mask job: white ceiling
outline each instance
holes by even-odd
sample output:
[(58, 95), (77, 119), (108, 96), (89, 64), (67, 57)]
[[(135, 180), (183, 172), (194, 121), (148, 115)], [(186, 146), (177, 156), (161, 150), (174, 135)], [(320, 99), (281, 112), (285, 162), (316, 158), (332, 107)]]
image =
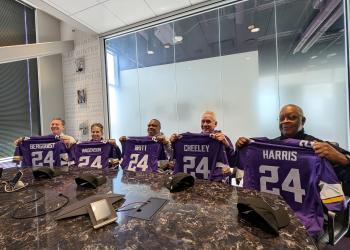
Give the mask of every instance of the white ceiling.
[[(103, 33), (118, 28), (143, 20), (158, 16), (163, 14), (194, 5), (198, 3), (208, 1), (206, 0), (41, 0), (61, 12), (86, 26), (97, 33)], [(26, 2), (32, 2), (30, 0)]]

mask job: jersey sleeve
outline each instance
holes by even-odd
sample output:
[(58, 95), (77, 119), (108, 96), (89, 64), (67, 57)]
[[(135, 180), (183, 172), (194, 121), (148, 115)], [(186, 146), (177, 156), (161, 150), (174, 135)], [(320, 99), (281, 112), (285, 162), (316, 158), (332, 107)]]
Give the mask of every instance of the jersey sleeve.
[(244, 174), (244, 160), (247, 148), (247, 146), (244, 146), (236, 151), (235, 160), (235, 165), (237, 168), (236, 174), (236, 178), (241, 179), (243, 180)]
[(165, 151), (164, 145), (161, 143), (159, 143), (159, 151), (158, 160), (168, 160), (168, 158)]
[(116, 145), (113, 145), (112, 149), (111, 156), (110, 158), (117, 159), (121, 159), (122, 155), (120, 148)]
[(211, 180), (218, 181), (223, 181), (225, 178), (226, 177), (230, 176), (231, 174), (229, 163), (227, 157), (225, 146), (220, 143), (218, 149), (217, 156), (214, 169), (212, 171), (211, 176)]
[(68, 153), (69, 165), (75, 165), (77, 164), (76, 153), (77, 148), (77, 144), (76, 143), (72, 145), (69, 149)]
[(18, 144), (15, 148), (15, 149), (13, 157), (13, 162), (19, 164), (21, 162), (22, 158), (22, 152), (19, 145)]
[(342, 187), (334, 171), (332, 166), (327, 160), (321, 159), (322, 166), (320, 169), (320, 175), (319, 183), (320, 197), (323, 203), (329, 211), (340, 211), (344, 209), (344, 201), (345, 199)]
[(225, 134), (225, 137), (227, 141), (229, 144), (229, 146), (224, 148), (226, 149), (223, 151), (227, 154), (226, 155), (228, 162), (229, 166), (234, 167), (235, 165), (235, 150), (233, 145), (230, 139)]
[(55, 144), (54, 151), (54, 155), (57, 155), (57, 161), (55, 161), (55, 166), (65, 166), (69, 165), (69, 151), (65, 145), (63, 141), (57, 141)]

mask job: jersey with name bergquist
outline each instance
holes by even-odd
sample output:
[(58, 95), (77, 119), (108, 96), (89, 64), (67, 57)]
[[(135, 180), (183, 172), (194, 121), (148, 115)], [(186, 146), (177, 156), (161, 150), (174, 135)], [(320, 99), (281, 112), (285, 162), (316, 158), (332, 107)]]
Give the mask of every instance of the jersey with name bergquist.
[(165, 160), (166, 158), (162, 143), (156, 142), (154, 138), (147, 136), (145, 137), (129, 137), (122, 145), (122, 158), (121, 167), (125, 170), (137, 172), (156, 172), (158, 169), (158, 160)]
[(271, 140), (264, 138), (253, 138), (253, 142), (242, 148), (239, 152), (239, 169), (244, 170), (243, 187), (250, 188), (277, 195), (281, 195), (295, 212), (310, 234), (315, 235), (323, 228), (323, 214), (322, 201), (329, 210), (338, 211), (343, 209), (343, 202), (344, 198), (341, 186), (331, 164), (326, 160), (315, 154), (311, 146), (312, 142), (292, 139), (280, 140)]
[(111, 144), (106, 141), (87, 141), (85, 142), (80, 142), (73, 145), (71, 149), (71, 154), (74, 160), (76, 166), (81, 167), (106, 168), (107, 168), (109, 163), (109, 158), (119, 158), (116, 154), (116, 148)]
[(51, 167), (55, 167), (68, 165), (68, 151), (63, 141), (60, 140), (59, 136), (49, 135), (47, 136), (39, 136), (25, 137), (16, 147), (14, 155), (14, 160), (17, 162), (22, 161), (22, 166), (27, 167), (33, 167), (31, 166), (39, 167), (44, 166)]
[(224, 145), (220, 142), (214, 139), (208, 134), (187, 133), (179, 134), (179, 139), (177, 139), (173, 145), (174, 151), (174, 157), (176, 160), (176, 165), (173, 173), (183, 172), (188, 173), (197, 178), (221, 181), (227, 178), (227, 174), (223, 174), (223, 167), (228, 167), (228, 161), (224, 149)]

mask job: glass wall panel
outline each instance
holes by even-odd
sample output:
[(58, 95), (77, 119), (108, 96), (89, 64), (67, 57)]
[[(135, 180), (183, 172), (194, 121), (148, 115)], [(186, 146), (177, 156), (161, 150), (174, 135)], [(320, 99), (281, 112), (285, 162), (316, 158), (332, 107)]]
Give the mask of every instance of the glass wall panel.
[[(220, 21), (220, 40), (222, 51), (220, 66), (222, 77), (223, 93), (222, 91), (224, 120), (224, 131), (233, 138), (237, 138), (242, 135), (251, 137), (265, 135), (263, 136), (272, 137), (278, 135), (278, 126), (276, 122), (276, 118), (278, 113), (278, 86), (276, 81), (277, 73), (276, 49), (274, 7), (274, 1), (265, 1), (262, 3), (257, 2), (255, 6), (252, 1), (247, 1), (223, 8), (219, 9)], [(260, 29), (256, 32), (252, 32), (254, 29)]]
[[(347, 120), (347, 72), (345, 55), (344, 22), (344, 16), (342, 3), (336, 4), (343, 1), (325, 1), (316, 6), (312, 0), (307, 1), (296, 1), (277, 6), (277, 19), (278, 43), (280, 101), (282, 105), (294, 103), (302, 107), (306, 118), (305, 130), (316, 137), (336, 142), (343, 147), (348, 147), (347, 136), (348, 131)], [(289, 22), (293, 17), (290, 13), (300, 13), (296, 22)]]
[(175, 67), (176, 71), (177, 97), (178, 116), (179, 126), (178, 128), (179, 132), (200, 132), (200, 116), (203, 111), (210, 110), (217, 112), (218, 124), (222, 124), (222, 97), (220, 60), (219, 41), (218, 9), (188, 18), (179, 20), (174, 23), (174, 28), (175, 32), (174, 37), (179, 37), (175, 41), (175, 54), (176, 62)]
[(215, 57), (220, 55), (219, 46), (218, 9), (213, 11), (208, 12), (179, 20), (174, 23), (174, 30), (175, 54), (176, 62), (180, 62), (192, 60), (196, 60), (206, 58)]
[(137, 37), (137, 50), (139, 66), (138, 74), (139, 78), (140, 106), (141, 129), (140, 134), (146, 135), (148, 120), (155, 118), (160, 120), (162, 125), (162, 131), (167, 134), (172, 132), (177, 128), (176, 95), (175, 78), (174, 57), (173, 23), (169, 23), (138, 32)]
[[(348, 96), (346, 89), (347, 77), (344, 36), (344, 21), (341, 1), (250, 0), (235, 2), (226, 6), (159, 25), (124, 36), (106, 39), (107, 70), (109, 89), (109, 102), (112, 138), (122, 135), (145, 135), (147, 122), (152, 118), (158, 118), (162, 123), (162, 130), (168, 135), (174, 132), (200, 132), (200, 114), (206, 110), (216, 111), (219, 129), (223, 131), (234, 141), (240, 136), (260, 136), (275, 137), (279, 136), (278, 117), (280, 107), (288, 103), (298, 104), (304, 109), (307, 117), (306, 132), (320, 138), (338, 142), (344, 147), (348, 147), (347, 100)], [(332, 11), (325, 16), (325, 9)]]
[(109, 40), (106, 40), (106, 55), (107, 75), (109, 106), (110, 131), (113, 138), (118, 138), (122, 135), (135, 134), (140, 134), (140, 118), (139, 87), (136, 50), (136, 35), (133, 34), (128, 35)]
[(138, 67), (140, 68), (161, 65), (166, 64), (170, 64), (174, 62), (173, 37), (173, 23), (169, 23), (157, 26), (149, 29), (143, 30), (137, 33), (137, 45)]

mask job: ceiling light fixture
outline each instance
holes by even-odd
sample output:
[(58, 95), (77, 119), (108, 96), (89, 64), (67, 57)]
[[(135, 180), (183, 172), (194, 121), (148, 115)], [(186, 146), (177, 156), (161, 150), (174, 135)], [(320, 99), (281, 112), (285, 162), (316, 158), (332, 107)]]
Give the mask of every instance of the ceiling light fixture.
[(330, 58), (337, 55), (336, 53), (329, 53), (331, 54), (327, 54), (326, 58)]
[(319, 56), (314, 55), (316, 56), (311, 56), (310, 59), (315, 59)]
[(154, 54), (154, 51), (152, 50), (147, 50), (147, 54), (152, 55)]
[(261, 31), (260, 30), (260, 28), (256, 27), (250, 30), (253, 34), (254, 33)]
[(170, 48), (170, 44), (165, 44), (164, 47), (165, 48), (167, 49)]
[(175, 42), (179, 42), (183, 41), (183, 36), (177, 35), (178, 36), (174, 36), (174, 42), (177, 43)]
[(256, 27), (253, 25), (251, 25), (247, 27), (249, 28), (247, 29), (251, 30)]

